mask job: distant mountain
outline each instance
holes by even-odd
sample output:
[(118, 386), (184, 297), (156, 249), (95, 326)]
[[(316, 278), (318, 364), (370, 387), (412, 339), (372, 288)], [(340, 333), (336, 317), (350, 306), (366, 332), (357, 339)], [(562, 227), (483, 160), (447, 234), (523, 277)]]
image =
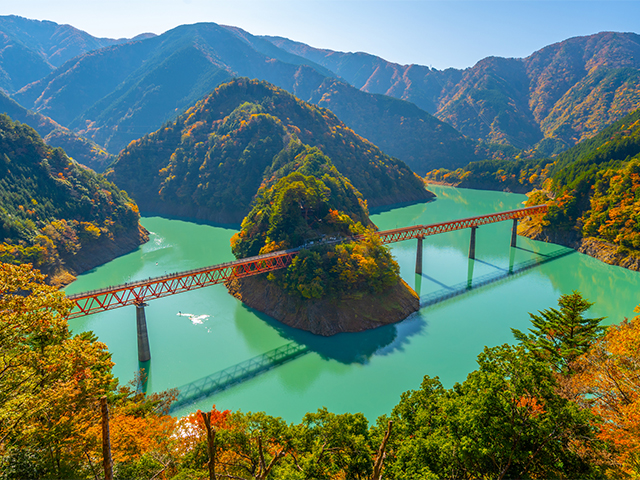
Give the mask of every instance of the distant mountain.
[(481, 151), (476, 152), (477, 142), (466, 138), (452, 127), (429, 114), (412, 103), (387, 96), (362, 92), (340, 80), (328, 78), (311, 94), (310, 102), (331, 110), (349, 127), (381, 148), (384, 152), (401, 159), (415, 171), (422, 175), (434, 168), (445, 165), (449, 168), (455, 168), (486, 157)]
[(409, 101), (426, 111), (433, 114), (437, 111), (440, 98), (453, 86), (459, 82), (463, 74), (462, 70), (450, 69), (441, 71), (420, 65), (399, 65), (370, 54), (361, 52), (353, 53), (348, 53), (316, 48), (281, 37), (269, 36), (262, 37), (281, 49), (308, 59), (327, 68), (339, 77), (355, 87), (365, 92), (385, 95)]
[[(0, 17), (0, 88), (11, 93), (32, 82), (38, 80), (72, 58), (92, 50), (100, 49), (106, 46), (128, 42), (130, 39), (116, 39), (96, 38), (87, 33), (68, 25), (60, 25), (55, 22), (32, 20), (12, 15)], [(135, 38), (146, 38), (154, 34), (144, 34)]]
[[(18, 102), (48, 116), (80, 133), (85, 134), (112, 152), (117, 152), (131, 141), (156, 129), (166, 121), (174, 118), (220, 84), (238, 75), (260, 78), (294, 91), (307, 75), (316, 76), (321, 80), (323, 76), (309, 67), (280, 62), (257, 51), (231, 30), (214, 24), (198, 24), (178, 27), (157, 37), (91, 52), (74, 59), (43, 79), (23, 89), (14, 96)], [(300, 63), (311, 63), (302, 59)]]
[(472, 67), (464, 70), (449, 69), (441, 71), (418, 65), (398, 65), (368, 54), (336, 52), (318, 49), (280, 37), (262, 37), (282, 49), (309, 59), (329, 69), (349, 83), (366, 92), (379, 93), (410, 101), (472, 138), (513, 145), (523, 149), (535, 147), (543, 154), (555, 153), (594, 135), (607, 125), (640, 106), (640, 36), (632, 33), (606, 32), (590, 36), (573, 38), (544, 48), (523, 59), (485, 58)]
[(160, 127), (210, 92), (221, 83), (238, 76), (262, 79), (287, 90), (302, 99), (329, 108), (359, 133), (382, 147), (386, 152), (408, 162), (412, 168), (423, 174), (435, 166), (444, 165), (455, 168), (476, 159), (473, 143), (467, 141), (453, 129), (411, 104), (395, 99), (367, 94), (345, 83), (339, 83), (325, 67), (280, 49), (267, 41), (236, 28), (207, 23), (179, 27), (157, 37), (89, 52), (70, 61), (46, 77), (22, 89), (13, 96), (20, 103), (51, 118), (116, 153), (132, 141)]
[(138, 208), (127, 195), (101, 176), (69, 159), (61, 148), (48, 147), (31, 127), (11, 120), (8, 116), (0, 114), (0, 261), (4, 263), (31, 263), (37, 268), (50, 275), (48, 282), (59, 285), (68, 283), (74, 279), (73, 275), (94, 267), (132, 250), (148, 239), (147, 231), (140, 226)]
[(9, 116), (14, 120), (28, 125), (35, 129), (47, 144), (53, 147), (60, 147), (71, 157), (78, 162), (100, 173), (116, 158), (93, 142), (76, 134), (47, 117), (38, 113), (31, 112), (20, 105), (5, 94), (0, 91), (0, 112)]
[(283, 90), (267, 83), (241, 78), (220, 86), (212, 94), (154, 133), (132, 143), (123, 151), (107, 173), (107, 178), (132, 194), (143, 211), (182, 216), (226, 223), (237, 223), (249, 212), (251, 203), (260, 186), (287, 175), (301, 148), (316, 147), (331, 160), (336, 167), (362, 194), (371, 206), (425, 200), (432, 197), (422, 182), (405, 164), (386, 155), (371, 143), (357, 135), (329, 111), (304, 102)]

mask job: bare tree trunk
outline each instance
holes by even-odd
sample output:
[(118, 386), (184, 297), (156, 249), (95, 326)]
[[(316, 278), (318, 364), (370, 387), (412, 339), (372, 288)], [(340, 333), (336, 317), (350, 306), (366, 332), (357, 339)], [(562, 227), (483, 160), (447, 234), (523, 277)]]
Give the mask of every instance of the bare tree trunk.
[(268, 466), (266, 464), (264, 456), (264, 452), (262, 442), (262, 437), (258, 435), (258, 441), (260, 462), (260, 466), (259, 473), (253, 477), (259, 480), (265, 480), (268, 476), (275, 465), (280, 459), (286, 455), (286, 447), (284, 447), (277, 453), (273, 456)]
[(103, 464), (105, 475), (105, 480), (113, 480), (113, 467), (111, 455), (110, 435), (109, 428), (109, 416), (106, 396), (102, 396), (100, 400), (101, 407), (102, 427)]
[(94, 476), (95, 480), (99, 480), (98, 476), (95, 470), (92, 462), (90, 457), (88, 453), (85, 448), (85, 450), (83, 450), (85, 455), (86, 456), (90, 467)]
[(207, 431), (208, 453), (209, 460), (208, 463), (209, 476), (209, 480), (216, 480), (215, 469), (215, 431), (211, 427), (211, 412), (200, 412), (202, 418), (204, 422)]
[(385, 448), (391, 433), (393, 421), (389, 420), (387, 430), (379, 448), (376, 458), (373, 471), (372, 480), (381, 480), (382, 477), (383, 463), (385, 455)]

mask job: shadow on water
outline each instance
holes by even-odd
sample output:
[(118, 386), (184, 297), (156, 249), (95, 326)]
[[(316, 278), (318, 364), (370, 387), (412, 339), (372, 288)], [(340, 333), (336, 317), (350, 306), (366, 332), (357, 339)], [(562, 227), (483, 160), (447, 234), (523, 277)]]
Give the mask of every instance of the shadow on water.
[(213, 395), (257, 376), (278, 366), (308, 353), (307, 347), (291, 342), (287, 344), (203, 378), (182, 386), (178, 388), (179, 392), (178, 398), (171, 406), (171, 412), (196, 401)]
[(518, 246), (512, 248), (527, 252), (537, 255), (545, 257), (549, 255), (550, 254), (546, 254), (539, 252), (538, 252), (525, 248)]
[(451, 290), (453, 287), (451, 287), (441, 282), (436, 279), (425, 274), (422, 274), (421, 277), (430, 281), (442, 287), (445, 289)]
[(346, 364), (366, 364), (372, 355), (382, 348), (398, 342), (398, 338), (401, 334), (397, 328), (398, 324), (392, 324), (361, 332), (345, 333), (339, 333), (330, 337), (326, 337), (288, 326), (263, 313), (245, 306), (250, 311), (278, 332), (282, 337), (304, 346), (327, 360), (333, 360)]
[(507, 271), (507, 270), (503, 268), (493, 264), (479, 259), (475, 259), (476, 262), (486, 265), (493, 268), (497, 270), (503, 271)]
[[(539, 257), (511, 266), (508, 271), (501, 269), (497, 272), (489, 273), (476, 278), (468, 277), (465, 282), (461, 282), (453, 286), (442, 289), (421, 297), (420, 304), (421, 308), (437, 304), (469, 292), (478, 288), (504, 280), (508, 280), (525, 272), (533, 268), (569, 255), (575, 253), (575, 250), (568, 248), (562, 248)], [(470, 265), (469, 270), (471, 276), (473, 269)]]
[(182, 216), (178, 216), (170, 215), (162, 213), (157, 213), (150, 211), (146, 211), (142, 214), (142, 218), (146, 218), (157, 217), (169, 220), (177, 220), (196, 224), (200, 225), (204, 225), (216, 227), (226, 229), (236, 230), (240, 230), (241, 224), (239, 223), (226, 223), (209, 221), (202, 219), (194, 217)]
[[(324, 337), (287, 326), (263, 313), (244, 306), (290, 341), (285, 345), (180, 387), (178, 398), (170, 410), (174, 411), (197, 400), (208, 397), (255, 377), (276, 367), (311, 352), (319, 354), (322, 358), (348, 364), (358, 363), (366, 364), (373, 355), (388, 355), (402, 349), (410, 337), (419, 333), (425, 328), (426, 322), (418, 312), (399, 323), (385, 326), (362, 332), (337, 334), (330, 337)], [(484, 286), (502, 281), (507, 281), (533, 268), (574, 253), (573, 249), (563, 248), (518, 264), (513, 264), (513, 253), (511, 254), (509, 272), (503, 269), (473, 279), (473, 265), (477, 260), (469, 260), (468, 275), (465, 281), (421, 297), (420, 308), (437, 304), (472, 291)], [(415, 275), (432, 280), (424, 275)], [(149, 366), (141, 363), (140, 368)], [(420, 290), (419, 281), (416, 289)]]
[(371, 207), (369, 210), (370, 215), (374, 215), (383, 213), (391, 211), (395, 209), (402, 208), (419, 204), (425, 204), (433, 202), (438, 198), (433, 196), (432, 198), (408, 202), (404, 202), (388, 205), (376, 207)]

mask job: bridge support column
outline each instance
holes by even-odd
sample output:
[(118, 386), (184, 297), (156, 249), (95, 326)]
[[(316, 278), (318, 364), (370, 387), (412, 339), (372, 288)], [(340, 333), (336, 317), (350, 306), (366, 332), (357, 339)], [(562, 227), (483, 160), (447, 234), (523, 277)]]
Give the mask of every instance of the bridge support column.
[(511, 247), (516, 247), (517, 243), (517, 233), (518, 219), (514, 217), (513, 222), (511, 238)]
[(476, 235), (476, 231), (478, 227), (477, 226), (473, 226), (472, 228), (471, 226), (471, 233), (469, 249), (469, 259), (475, 259), (475, 255)]
[(423, 238), (418, 236), (417, 241), (416, 266), (415, 273), (418, 274), (422, 274), (423, 252)]
[(150, 351), (147, 328), (146, 321), (146, 317), (144, 307), (148, 304), (140, 303), (136, 305), (137, 336), (138, 348), (138, 354), (139, 362), (146, 362), (150, 360)]
[(467, 289), (471, 289), (472, 287), (473, 274), (474, 268), (475, 260), (470, 258), (468, 261), (468, 266), (467, 285)]

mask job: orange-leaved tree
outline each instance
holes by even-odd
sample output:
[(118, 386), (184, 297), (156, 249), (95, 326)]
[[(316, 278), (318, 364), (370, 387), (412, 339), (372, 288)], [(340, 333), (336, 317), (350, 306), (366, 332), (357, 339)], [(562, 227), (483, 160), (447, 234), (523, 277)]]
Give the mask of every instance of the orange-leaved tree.
[[(600, 438), (612, 443), (615, 448), (615, 459), (624, 472), (634, 478), (640, 476), (640, 315), (629, 321), (625, 319), (621, 324), (608, 327), (606, 335), (595, 343), (588, 351), (574, 362), (575, 375), (572, 380), (573, 388), (583, 394), (583, 400), (599, 418)], [(635, 308), (635, 313), (640, 313), (640, 305)]]
[(216, 463), (221, 458), (225, 459), (225, 454), (221, 450), (216, 438), (217, 431), (231, 428), (229, 421), (231, 412), (227, 410), (219, 412), (213, 404), (212, 410), (208, 412), (197, 411), (179, 419), (177, 423), (176, 433), (180, 440), (175, 446), (175, 458), (180, 464), (182, 472), (192, 472), (194, 476), (205, 477), (205, 470), (209, 471), (209, 478), (215, 478)]
[[(176, 444), (181, 440), (175, 435), (177, 420), (168, 414), (169, 406), (178, 393), (175, 389), (163, 392), (149, 394), (132, 389), (141, 379), (135, 378), (130, 384), (113, 391), (108, 395), (109, 403), (109, 423), (111, 454), (116, 477), (125, 478), (165, 478), (176, 472), (174, 451)], [(102, 425), (97, 420), (88, 427), (85, 446), (88, 462), (99, 465), (102, 461)]]

